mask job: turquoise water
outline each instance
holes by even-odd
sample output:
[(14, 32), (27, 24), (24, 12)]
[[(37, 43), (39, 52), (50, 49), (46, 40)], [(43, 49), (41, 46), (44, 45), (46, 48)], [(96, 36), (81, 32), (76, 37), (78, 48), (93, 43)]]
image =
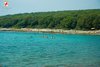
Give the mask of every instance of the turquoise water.
[(3, 67), (100, 67), (100, 36), (98, 35), (78, 35), (62, 34), (58, 34), (44, 33), (22, 32), (7, 32), (2, 31), (1, 33), (0, 31), (0, 66)]

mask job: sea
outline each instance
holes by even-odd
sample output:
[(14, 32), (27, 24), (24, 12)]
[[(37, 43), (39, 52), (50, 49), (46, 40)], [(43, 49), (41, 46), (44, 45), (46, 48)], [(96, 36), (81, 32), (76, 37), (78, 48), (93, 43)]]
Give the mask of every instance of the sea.
[(52, 33), (34, 32), (24, 32), (6, 31), (0, 31), (0, 67), (100, 67), (100, 35), (93, 35), (75, 34), (68, 34)]

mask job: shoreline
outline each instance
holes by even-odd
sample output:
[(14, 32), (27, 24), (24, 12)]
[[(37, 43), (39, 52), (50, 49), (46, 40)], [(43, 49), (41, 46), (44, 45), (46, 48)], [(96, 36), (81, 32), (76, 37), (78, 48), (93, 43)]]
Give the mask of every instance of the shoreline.
[(90, 31), (92, 30), (87, 31), (77, 30), (70, 30), (56, 29), (41, 29), (33, 28), (35, 29), (29, 28), (22, 28), (18, 29), (12, 28), (0, 28), (0, 31), (17, 31), (30, 32), (45, 32), (52, 33), (56, 33), (69, 34), (85, 34), (96, 35), (100, 35), (100, 30), (94, 30)]

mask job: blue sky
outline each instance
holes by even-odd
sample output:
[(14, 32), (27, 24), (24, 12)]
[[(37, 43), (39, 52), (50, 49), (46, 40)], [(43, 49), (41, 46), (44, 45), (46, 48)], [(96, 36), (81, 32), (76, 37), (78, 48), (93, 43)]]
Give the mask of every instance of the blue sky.
[[(37, 12), (41, 12), (54, 11), (58, 11), (69, 10), (73, 10), (88, 9), (100, 9), (100, 0), (0, 0), (0, 15), (16, 14), (21, 13), (26, 13)], [(3, 5), (4, 1), (8, 1), (9, 2), (9, 6), (8, 7), (4, 7)]]

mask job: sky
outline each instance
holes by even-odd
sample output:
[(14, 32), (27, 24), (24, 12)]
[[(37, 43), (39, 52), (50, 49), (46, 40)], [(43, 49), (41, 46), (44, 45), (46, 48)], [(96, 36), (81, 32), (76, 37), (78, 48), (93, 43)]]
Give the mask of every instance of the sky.
[[(76, 10), (91, 9), (100, 9), (100, 0), (0, 0), (0, 16), (5, 15), (11, 14), (26, 13), (37, 12), (41, 12), (56, 11), (71, 10)], [(4, 2), (7, 1), (8, 1), (9, 5), (8, 7), (4, 7)]]

